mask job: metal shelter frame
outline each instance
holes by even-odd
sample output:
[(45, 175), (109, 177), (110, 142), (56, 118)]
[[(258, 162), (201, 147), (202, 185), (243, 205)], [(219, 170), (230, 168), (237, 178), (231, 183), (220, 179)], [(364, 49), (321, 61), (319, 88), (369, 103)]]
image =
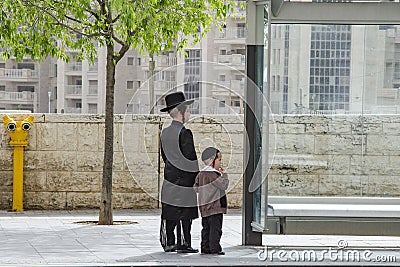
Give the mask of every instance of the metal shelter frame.
[[(270, 62), (264, 62), (264, 43), (268, 46), (267, 52), (270, 56), (271, 50), (270, 40), (264, 41), (264, 27), (270, 28), (272, 24), (340, 24), (359, 25), (400, 24), (400, 2), (364, 1), (356, 0), (343, 2), (284, 0), (247, 0), (247, 15), (246, 72), (248, 79), (247, 88), (245, 94), (246, 100), (245, 113), (245, 127), (248, 135), (249, 143), (245, 143), (244, 156), (248, 163), (244, 171), (243, 194), (242, 245), (262, 245), (262, 229), (267, 226), (255, 224), (254, 198), (262, 196), (248, 190), (252, 177), (261, 175), (257, 167), (262, 157), (269, 157), (268, 152), (263, 154), (262, 139), (266, 137), (268, 145), (269, 135), (261, 136), (261, 126), (257, 120), (262, 114), (262, 102), (257, 101), (257, 89), (263, 92), (268, 102), (270, 89), (269, 82), (270, 75), (266, 72), (266, 83), (263, 80), (265, 67), (269, 73)], [(267, 203), (268, 193), (268, 179), (261, 185), (266, 194), (260, 201)], [(267, 24), (264, 14), (265, 6), (268, 11)], [(266, 88), (262, 85), (266, 84)]]

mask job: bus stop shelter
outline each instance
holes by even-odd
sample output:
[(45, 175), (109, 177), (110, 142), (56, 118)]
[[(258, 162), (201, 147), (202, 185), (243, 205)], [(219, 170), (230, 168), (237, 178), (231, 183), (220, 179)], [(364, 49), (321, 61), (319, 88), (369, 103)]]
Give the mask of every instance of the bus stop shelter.
[[(271, 0), (267, 1), (257, 0), (249, 0), (247, 4), (247, 19), (246, 72), (248, 79), (246, 92), (245, 123), (248, 141), (245, 147), (245, 156), (248, 163), (244, 171), (243, 194), (243, 217), (242, 221), (243, 235), (242, 240), (244, 245), (262, 245), (262, 234), (267, 230), (268, 204), (268, 174), (272, 155), (268, 149), (270, 142), (269, 126), (270, 108), (264, 106), (270, 104), (271, 84), (270, 77), (272, 48), (271, 43), (271, 25), (301, 25), (305, 24), (320, 25), (399, 25), (400, 4), (396, 1), (370, 1), (348, 0), (343, 1), (315, 0)], [(267, 101), (259, 101), (263, 96)]]

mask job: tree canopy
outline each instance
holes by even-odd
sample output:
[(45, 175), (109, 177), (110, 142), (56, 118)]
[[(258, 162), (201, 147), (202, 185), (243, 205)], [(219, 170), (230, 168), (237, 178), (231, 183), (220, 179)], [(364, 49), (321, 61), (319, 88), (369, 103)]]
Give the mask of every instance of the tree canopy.
[(0, 4), (1, 9), (0, 20), (1, 24), (0, 31), (1, 46), (6, 49), (2, 54), (4, 58), (14, 57), (19, 59), (25, 56), (30, 56), (34, 59), (42, 59), (49, 56), (70, 60), (66, 50), (71, 49), (78, 51), (78, 59), (93, 59), (97, 53), (95, 43), (104, 46), (111, 43), (116, 43), (120, 45), (114, 55), (117, 62), (129, 48), (136, 48), (155, 54), (163, 50), (172, 49), (175, 43), (178, 49), (186, 46), (190, 37), (194, 37), (194, 41), (198, 41), (210, 28), (213, 24), (221, 27), (230, 5), (223, 0), (70, 0), (2, 0)]

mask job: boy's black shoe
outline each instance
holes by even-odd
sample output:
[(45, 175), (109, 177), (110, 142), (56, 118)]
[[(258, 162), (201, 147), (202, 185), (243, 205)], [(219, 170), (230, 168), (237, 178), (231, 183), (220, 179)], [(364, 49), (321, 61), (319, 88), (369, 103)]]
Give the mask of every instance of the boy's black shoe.
[(177, 253), (197, 253), (200, 251), (197, 249), (195, 249), (191, 247), (187, 247), (185, 248), (179, 249), (178, 248)]
[(217, 256), (221, 255), (225, 255), (225, 252), (223, 251), (219, 251), (221, 252), (213, 253), (211, 254)]

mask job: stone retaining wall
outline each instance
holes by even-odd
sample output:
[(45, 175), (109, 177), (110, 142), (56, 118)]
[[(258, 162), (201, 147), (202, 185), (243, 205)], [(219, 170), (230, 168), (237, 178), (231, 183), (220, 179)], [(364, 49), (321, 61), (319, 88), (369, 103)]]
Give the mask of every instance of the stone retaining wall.
[(383, 197), (400, 197), (400, 116), (392, 115), (376, 115), (354, 116), (291, 116), (275, 117), (276, 135), (275, 159), (270, 178), (269, 194), (274, 195), (360, 196)]
[[(273, 160), (269, 178), (269, 191), (271, 195), (370, 196), (400, 196), (400, 182), (398, 178), (400, 171), (400, 117), (396, 116), (276, 116), (271, 121), (270, 130), (271, 134), (270, 149)], [(25, 148), (24, 179), (24, 209), (65, 209), (98, 208), (100, 200), (104, 135), (104, 116), (94, 115), (34, 114), (35, 120), (29, 138), (30, 146)], [(115, 115), (115, 122), (113, 192), (113, 208), (157, 208), (162, 177), (158, 176), (158, 171), (163, 172), (163, 165), (159, 153), (159, 136), (161, 129), (171, 123), (167, 116)], [(243, 158), (243, 116), (204, 115), (191, 120), (187, 125), (193, 132), (198, 156), (201, 150), (210, 145), (218, 146), (223, 153), (223, 163), (227, 169), (231, 180), (228, 197), (230, 207), (241, 207)], [(8, 145), (9, 139), (8, 135), (1, 126), (0, 175), (0, 209), (10, 209), (12, 200), (13, 156), (13, 148)]]

